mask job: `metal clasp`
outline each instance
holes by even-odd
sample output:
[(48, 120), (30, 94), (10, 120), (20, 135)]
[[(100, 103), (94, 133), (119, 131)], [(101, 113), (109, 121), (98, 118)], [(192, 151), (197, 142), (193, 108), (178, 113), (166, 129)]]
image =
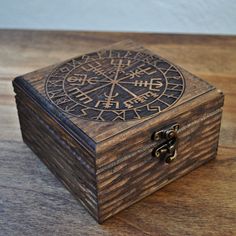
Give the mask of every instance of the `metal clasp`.
[(180, 125), (176, 124), (170, 127), (170, 128), (155, 132), (154, 132), (153, 136), (153, 140), (158, 142), (159, 145), (153, 150), (153, 154), (156, 158), (160, 158), (162, 160), (167, 163), (170, 163), (176, 159), (177, 155), (177, 149), (176, 151), (178, 138), (177, 135), (177, 131), (179, 130), (179, 126)]

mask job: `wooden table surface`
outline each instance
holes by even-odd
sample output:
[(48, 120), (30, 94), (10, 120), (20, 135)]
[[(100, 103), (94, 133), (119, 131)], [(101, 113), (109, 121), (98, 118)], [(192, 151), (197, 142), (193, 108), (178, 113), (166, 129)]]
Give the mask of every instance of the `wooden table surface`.
[[(76, 32), (61, 32), (0, 30), (0, 232), (0, 236), (27, 235), (155, 235), (236, 235), (236, 166), (235, 162), (236, 154), (236, 37), (222, 36), (198, 36), (155, 34)], [(222, 90), (226, 94), (218, 154), (217, 158), (134, 205), (108, 220), (102, 225), (97, 224), (83, 208), (30, 150), (22, 141), (11, 83), (14, 77), (86, 52), (92, 51), (123, 39), (132, 39), (210, 82)]]

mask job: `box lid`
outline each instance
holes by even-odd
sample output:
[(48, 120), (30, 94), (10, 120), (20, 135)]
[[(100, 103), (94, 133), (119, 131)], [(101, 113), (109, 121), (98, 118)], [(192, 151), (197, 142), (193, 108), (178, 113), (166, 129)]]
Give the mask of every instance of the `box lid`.
[(163, 58), (130, 41), (123, 41), (98, 51), (90, 53), (70, 59), (62, 63), (38, 70), (16, 78), (13, 83), (21, 88), (39, 104), (66, 129), (75, 137), (77, 137), (92, 150), (94, 151), (108, 140), (117, 135), (131, 130), (136, 127), (157, 118), (162, 114), (174, 109), (176, 113), (181, 113), (180, 106), (207, 93), (216, 90), (213, 86), (191, 74)]

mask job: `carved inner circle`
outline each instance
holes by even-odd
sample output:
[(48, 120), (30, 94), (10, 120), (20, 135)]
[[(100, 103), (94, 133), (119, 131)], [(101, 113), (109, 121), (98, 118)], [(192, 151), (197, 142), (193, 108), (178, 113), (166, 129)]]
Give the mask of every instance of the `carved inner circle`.
[(93, 62), (88, 62), (74, 69), (65, 77), (64, 84), (65, 91), (68, 96), (77, 103), (79, 103), (88, 107), (107, 110), (127, 110), (131, 108), (137, 108), (149, 103), (162, 94), (165, 88), (166, 83), (163, 74), (153, 66), (147, 63), (143, 64), (142, 61), (134, 60), (130, 60), (126, 58), (106, 58), (102, 59), (99, 59)]

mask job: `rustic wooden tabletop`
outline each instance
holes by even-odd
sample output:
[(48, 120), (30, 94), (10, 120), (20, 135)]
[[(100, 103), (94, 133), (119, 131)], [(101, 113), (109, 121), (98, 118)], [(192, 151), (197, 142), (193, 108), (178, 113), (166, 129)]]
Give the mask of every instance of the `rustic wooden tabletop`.
[[(137, 235), (236, 235), (236, 102), (236, 37), (222, 36), (196, 36), (156, 34), (76, 32), (0, 30), (0, 232), (0, 236), (27, 235)], [(98, 225), (83, 208), (30, 150), (22, 141), (11, 82), (14, 77), (86, 52), (92, 51), (123, 39), (132, 39), (210, 82), (222, 90), (226, 94), (218, 155), (216, 159), (174, 182), (108, 220), (102, 225)]]

